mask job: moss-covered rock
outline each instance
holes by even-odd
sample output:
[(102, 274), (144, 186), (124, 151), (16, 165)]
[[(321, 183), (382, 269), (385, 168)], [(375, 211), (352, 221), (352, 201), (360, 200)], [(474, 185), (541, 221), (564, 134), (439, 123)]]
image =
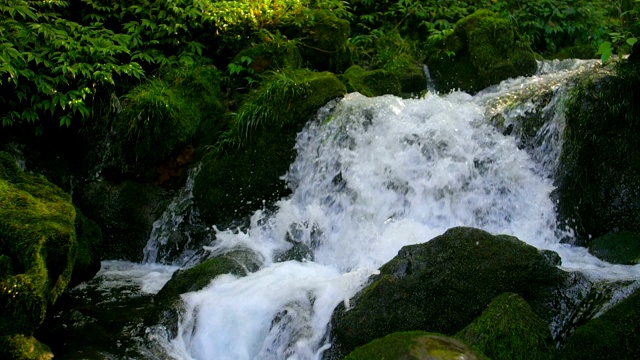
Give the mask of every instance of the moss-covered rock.
[(535, 248), (510, 236), (494, 236), (481, 230), (469, 228), (453, 228), (426, 243), (403, 247), (396, 257), (382, 267), (379, 275), (372, 277), (370, 285), (366, 287), (352, 299), (352, 306), (347, 312), (341, 304), (333, 315), (332, 324), (335, 348), (338, 353), (346, 353), (367, 342), (392, 332), (418, 330), (435, 332), (452, 335), (474, 320), (495, 297), (505, 292), (517, 293), (530, 303), (535, 313), (546, 319), (551, 318), (547, 303), (554, 288), (562, 282), (562, 272), (555, 267)]
[(487, 307), (480, 316), (458, 333), (456, 337), (480, 351), (490, 358), (496, 360), (529, 359), (550, 359), (554, 348), (550, 330), (546, 323), (535, 314), (525, 300), (517, 294), (509, 293), (504, 293), (493, 300)]
[(458, 21), (455, 26), (454, 32), (446, 37), (442, 48), (429, 57), (428, 62), (429, 68), (439, 90), (446, 92), (457, 89), (471, 93), (477, 92), (489, 86), (497, 84), (501, 81), (509, 78), (534, 74), (537, 68), (534, 54), (529, 45), (520, 38), (516, 28), (509, 20), (501, 18), (487, 10), (479, 10), (472, 14)]
[(241, 276), (246, 275), (246, 270), (241, 264), (231, 257), (222, 256), (207, 260), (193, 267), (183, 270), (176, 271), (165, 285), (155, 296), (154, 301), (160, 305), (165, 305), (179, 299), (179, 295), (187, 292), (191, 292), (200, 290), (210, 283), (217, 276), (223, 274), (231, 274)]
[(157, 187), (149, 184), (140, 184), (129, 180), (118, 184), (104, 180), (100, 180), (79, 186), (74, 195), (75, 202), (84, 212), (86, 216), (94, 220), (101, 227), (103, 238), (103, 259), (118, 259), (138, 262), (142, 260), (144, 248), (149, 238), (152, 228), (153, 222), (158, 219), (166, 207), (167, 201), (165, 192)]
[(41, 343), (31, 336), (26, 336), (19, 334), (20, 335), (8, 336), (0, 336), (0, 358), (4, 359), (19, 360), (48, 360), (53, 358), (53, 354), (47, 346)]
[[(0, 336), (8, 347), (2, 350), (9, 354), (17, 353), (24, 354), (25, 358), (38, 358), (41, 348), (36, 341), (28, 338), (43, 321), (48, 307), (53, 305), (62, 292), (67, 288), (75, 261), (77, 246), (74, 224), (76, 214), (69, 195), (43, 178), (23, 173), (18, 167), (14, 159), (6, 153), (0, 151), (0, 266), (2, 273), (0, 280)], [(31, 356), (24, 351), (35, 351)]]
[(300, 70), (280, 73), (266, 80), (246, 101), (239, 110), (230, 131), (226, 133), (227, 143), (242, 147), (229, 148), (224, 155), (210, 154), (203, 159), (201, 170), (195, 180), (193, 193), (195, 204), (201, 211), (203, 221), (225, 227), (234, 220), (242, 218), (269, 203), (280, 198), (288, 193), (284, 183), (280, 178), (288, 169), (295, 156), (294, 146), (297, 134), (318, 109), (334, 98), (342, 96), (346, 93), (346, 87), (331, 73), (317, 73)]
[(353, 65), (348, 69), (341, 76), (342, 81), (345, 83), (348, 92), (358, 92), (368, 97), (373, 97), (388, 94), (400, 95), (401, 89), (401, 85), (398, 77), (394, 74), (382, 69), (368, 71), (357, 65)]
[(345, 357), (345, 360), (418, 360), (422, 359), (437, 360), (479, 360), (484, 358), (484, 356), (476, 354), (468, 346), (456, 339), (438, 334), (425, 332), (415, 331), (417, 332), (399, 332), (390, 334), (382, 338), (374, 340), (369, 343), (358, 348)]
[(632, 62), (621, 62), (618, 67), (616, 75), (584, 80), (574, 88), (571, 100), (567, 104), (564, 142), (556, 181), (559, 218), (576, 231), (579, 242), (583, 243), (611, 232), (623, 231), (640, 232), (640, 159), (640, 92), (640, 64)]
[(77, 207), (76, 212), (75, 227), (78, 246), (76, 257), (69, 286), (72, 287), (82, 282), (90, 279), (94, 277), (101, 267), (101, 262), (103, 242), (102, 232), (98, 224), (85, 216)]
[(635, 233), (627, 231), (610, 233), (595, 239), (588, 244), (589, 252), (600, 259), (611, 263), (632, 265), (640, 263), (640, 233)]
[(633, 294), (609, 310), (601, 316), (592, 320), (580, 327), (569, 337), (567, 342), (560, 350), (558, 359), (635, 359), (640, 358), (640, 314), (640, 290), (636, 290)]

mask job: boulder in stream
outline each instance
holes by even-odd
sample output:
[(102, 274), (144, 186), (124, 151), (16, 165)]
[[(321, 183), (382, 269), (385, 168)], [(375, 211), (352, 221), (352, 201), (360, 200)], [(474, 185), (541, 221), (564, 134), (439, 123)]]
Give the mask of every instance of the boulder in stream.
[(533, 312), (527, 302), (519, 295), (512, 293), (504, 293), (495, 298), (487, 307), (480, 316), (462, 330), (456, 334), (457, 338), (462, 340), (473, 348), (482, 351), (485, 355), (494, 360), (531, 359), (550, 359), (554, 349), (549, 326)]
[(472, 228), (458, 227), (449, 230), (443, 234), (425, 243), (403, 247), (396, 257), (380, 268), (380, 274), (372, 277), (371, 283), (352, 299), (349, 310), (340, 304), (332, 319), (332, 333), (334, 341), (333, 358), (337, 358), (370, 341), (393, 332), (419, 330), (452, 335), (461, 330), (483, 312), (493, 299), (505, 292), (516, 293), (529, 303), (534, 313), (545, 319), (549, 318), (548, 300), (552, 295), (553, 289), (563, 281), (562, 273), (537, 249), (511, 236), (501, 235), (494, 236), (484, 231)]

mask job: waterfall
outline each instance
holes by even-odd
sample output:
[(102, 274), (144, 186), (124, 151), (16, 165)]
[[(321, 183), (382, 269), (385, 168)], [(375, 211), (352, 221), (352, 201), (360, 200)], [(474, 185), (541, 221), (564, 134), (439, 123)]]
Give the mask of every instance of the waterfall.
[(197, 246), (192, 238), (196, 236), (204, 229), (209, 230), (198, 220), (198, 212), (193, 205), (193, 191), (194, 181), (201, 168), (200, 163), (188, 169), (188, 176), (184, 187), (177, 192), (160, 218), (153, 223), (151, 234), (143, 251), (144, 253), (143, 262), (148, 264), (157, 263), (184, 265), (188, 264), (196, 251), (193, 247)]
[[(157, 339), (167, 355), (179, 359), (319, 359), (330, 344), (326, 335), (332, 311), (341, 301), (346, 303), (381, 265), (393, 258), (402, 246), (427, 241), (454, 226), (472, 226), (494, 233), (513, 235), (538, 248), (556, 251), (562, 258), (562, 269), (569, 271), (581, 271), (594, 278), (618, 280), (640, 280), (640, 266), (611, 265), (594, 258), (584, 249), (561, 243), (560, 239), (573, 236), (571, 231), (557, 228), (552, 194), (553, 175), (560, 153), (564, 120), (562, 106), (567, 86), (578, 73), (594, 70), (595, 62), (566, 62), (542, 63), (536, 76), (508, 80), (473, 96), (459, 92), (443, 95), (429, 93), (421, 99), (402, 99), (392, 96), (367, 98), (355, 92), (329, 104), (299, 133), (296, 148), (299, 155), (284, 178), (293, 192), (290, 197), (278, 201), (275, 212), (256, 212), (251, 219), (251, 226), (245, 231), (237, 229), (216, 230), (215, 240), (205, 249), (215, 255), (238, 250), (253, 251), (262, 262), (260, 269), (244, 277), (220, 275), (201, 291), (183, 294), (184, 309), (176, 339)], [(282, 261), (281, 255), (299, 243), (312, 250), (314, 260)], [(532, 126), (521, 123), (537, 117)]]

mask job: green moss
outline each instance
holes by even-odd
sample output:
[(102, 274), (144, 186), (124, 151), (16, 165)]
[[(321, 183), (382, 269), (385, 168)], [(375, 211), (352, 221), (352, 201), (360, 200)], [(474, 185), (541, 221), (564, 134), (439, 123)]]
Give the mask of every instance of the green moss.
[(428, 242), (402, 248), (396, 257), (380, 268), (380, 275), (374, 276), (371, 287), (366, 287), (351, 300), (352, 306), (347, 312), (342, 304), (337, 309), (332, 319), (334, 342), (344, 351), (348, 351), (367, 342), (392, 332), (416, 330), (431, 331), (450, 335), (459, 331), (477, 317), (495, 297), (505, 292), (515, 292), (531, 303), (535, 313), (546, 319), (550, 318), (548, 305), (553, 289), (561, 283), (562, 275), (537, 249), (510, 236), (493, 236), (481, 230), (469, 228), (454, 228)]
[(537, 67), (534, 54), (530, 48), (519, 36), (515, 27), (508, 20), (501, 18), (487, 10), (479, 10), (457, 22), (453, 33), (447, 36), (444, 41), (444, 46), (431, 56), (428, 61), (430, 71), (438, 86), (439, 90), (446, 92), (457, 89), (473, 93), (512, 77), (531, 75), (535, 72)]
[(640, 234), (627, 231), (610, 233), (595, 239), (588, 244), (589, 252), (600, 259), (611, 263), (632, 265), (640, 263)]
[(384, 66), (385, 69), (396, 76), (400, 82), (400, 96), (407, 98), (423, 92), (427, 89), (427, 80), (423, 66), (411, 56), (406, 54), (402, 54), (397, 56), (389, 63)]
[(358, 348), (345, 357), (345, 360), (389, 360), (398, 359), (415, 360), (424, 359), (445, 360), (466, 359), (470, 360), (475, 359), (483, 359), (484, 355), (479, 355), (475, 353), (463, 343), (456, 339), (448, 337), (438, 334), (419, 331), (413, 332), (399, 332), (390, 334), (382, 338), (374, 340), (369, 343)]
[(536, 359), (550, 359), (553, 349), (553, 344), (550, 331), (546, 323), (539, 318), (531, 309), (529, 305), (518, 294), (506, 293), (495, 298), (487, 307), (479, 317), (475, 319), (472, 323), (456, 334), (456, 337), (482, 352), (490, 358), (495, 360)]
[(320, 73), (302, 69), (284, 69), (266, 76), (258, 88), (247, 97), (233, 118), (229, 129), (223, 136), (219, 148), (240, 147), (256, 133), (266, 128), (279, 129), (290, 127), (298, 128), (310, 118), (314, 112), (330, 100), (343, 95), (346, 91), (345, 87), (333, 74), (326, 72)]
[(640, 291), (636, 290), (632, 295), (615, 306), (599, 317), (591, 320), (586, 324), (578, 328), (569, 338), (566, 344), (560, 350), (558, 359), (635, 359), (640, 358), (640, 320)]
[(20, 352), (23, 345), (27, 347), (23, 358), (35, 358), (33, 354), (26, 352), (37, 348), (35, 340), (23, 337), (19, 334), (30, 335), (43, 321), (47, 310), (67, 287), (75, 261), (77, 247), (74, 223), (76, 214), (69, 195), (44, 179), (36, 176), (22, 173), (10, 155), (0, 151), (0, 254), (2, 261), (2, 275), (0, 279), (0, 335), (12, 348), (7, 350)]
[(12, 336), (0, 336), (0, 358), (4, 359), (21, 360), (48, 360), (53, 358), (53, 354), (47, 346), (37, 341), (35, 338), (22, 335), (16, 335)]
[(399, 79), (395, 74), (383, 69), (379, 69), (370, 71), (365, 70), (358, 65), (354, 65), (347, 69), (341, 77), (349, 92), (358, 92), (365, 96), (372, 97), (388, 94), (400, 95), (401, 91), (401, 85)]

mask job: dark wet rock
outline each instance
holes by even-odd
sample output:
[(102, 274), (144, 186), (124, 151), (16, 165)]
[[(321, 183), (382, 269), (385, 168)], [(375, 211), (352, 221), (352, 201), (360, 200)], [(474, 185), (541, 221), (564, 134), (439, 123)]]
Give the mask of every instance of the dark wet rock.
[(138, 262), (142, 260), (144, 248), (148, 241), (154, 221), (158, 219), (165, 209), (168, 197), (164, 190), (150, 184), (142, 184), (131, 181), (125, 181), (119, 184), (104, 180), (100, 180), (86, 184), (78, 188), (74, 196), (75, 203), (82, 209), (86, 216), (95, 221), (101, 227), (103, 238), (103, 259), (117, 259)]
[(640, 321), (640, 290), (636, 290), (633, 294), (600, 316), (591, 320), (576, 330), (568, 339), (567, 343), (560, 350), (558, 359), (636, 359), (640, 357)]
[(611, 263), (633, 265), (640, 263), (640, 233), (635, 233), (627, 231), (621, 231), (607, 234), (591, 241), (588, 246), (590, 253), (600, 259)]
[(370, 285), (366, 287), (351, 300), (351, 307), (347, 310), (341, 304), (334, 314), (332, 321), (332, 332), (335, 346), (332, 356), (344, 354), (365, 343), (393, 332), (420, 330), (452, 335), (474, 320), (494, 298), (505, 292), (517, 293), (531, 305), (533, 312), (544, 319), (550, 318), (549, 301), (555, 288), (562, 285), (563, 273), (550, 263), (538, 250), (514, 237), (501, 235), (495, 236), (478, 229), (460, 227), (451, 229), (426, 243), (403, 247), (396, 257), (382, 267), (379, 275), (372, 277)]
[(496, 360), (527, 359), (551, 359), (554, 349), (551, 333), (547, 324), (531, 310), (531, 308), (523, 298), (516, 294), (506, 293), (495, 298), (487, 307), (480, 316), (455, 335), (455, 336), (474, 348), (479, 350), (491, 359)]

